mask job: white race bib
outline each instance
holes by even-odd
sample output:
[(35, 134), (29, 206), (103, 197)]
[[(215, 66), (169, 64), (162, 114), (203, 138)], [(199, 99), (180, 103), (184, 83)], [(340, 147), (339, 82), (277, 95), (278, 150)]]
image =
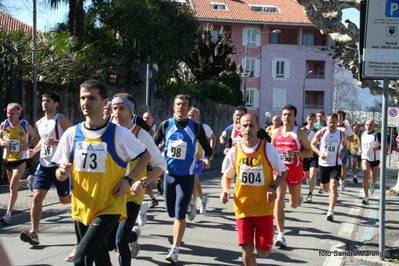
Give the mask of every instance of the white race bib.
[(75, 155), (74, 153), (75, 159), (74, 163), (75, 167), (75, 170), (81, 172), (104, 173), (106, 169), (105, 168), (106, 161), (107, 157), (107, 144), (103, 142), (90, 142), (80, 141), (76, 143), (75, 151)]
[(40, 156), (43, 158), (51, 157), (53, 153), (53, 147), (50, 145), (44, 145), (44, 143), (42, 143), (42, 148)]
[(184, 140), (179, 140), (173, 141), (175, 140), (169, 140), (169, 142), (167, 154), (168, 157), (173, 158), (179, 160), (185, 160), (186, 156), (187, 148), (187, 142), (182, 141)]
[(330, 154), (332, 155), (337, 154), (339, 146), (337, 142), (326, 142), (324, 146), (322, 147), (321, 148), (321, 152), (323, 152), (325, 154)]
[(241, 185), (256, 186), (263, 186), (265, 183), (265, 181), (263, 169), (263, 165), (254, 167), (251, 167), (247, 165), (241, 163), (240, 168), (240, 174), (239, 178)]
[(20, 146), (21, 142), (20, 140), (16, 140), (10, 139), (12, 140), (7, 140), (7, 150), (11, 152), (19, 152), (20, 150)]
[(280, 157), (284, 164), (293, 164), (293, 159), (287, 155), (286, 156), (286, 151), (284, 150), (278, 150)]

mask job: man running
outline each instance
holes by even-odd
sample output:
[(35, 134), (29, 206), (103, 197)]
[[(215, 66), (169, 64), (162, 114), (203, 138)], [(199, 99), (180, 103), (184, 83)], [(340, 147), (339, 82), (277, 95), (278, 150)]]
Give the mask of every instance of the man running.
[[(107, 87), (102, 83), (96, 80), (87, 80), (80, 85), (80, 104), (82, 112), (85, 117), (85, 121), (66, 130), (60, 140), (52, 161), (59, 164), (56, 174), (57, 180), (65, 181), (71, 171), (73, 188), (72, 199), (72, 215), (80, 241), (74, 257), (74, 265), (79, 266), (91, 266), (95, 260), (97, 265), (111, 265), (106, 242), (108, 236), (119, 221), (126, 219), (126, 196), (138, 175), (145, 170), (151, 158), (150, 154), (142, 143), (126, 128), (118, 126), (103, 118), (103, 108), (108, 102), (108, 94)], [(126, 170), (128, 162), (137, 158), (139, 160), (135, 168), (126, 176)]]
[(272, 137), (272, 136), (274, 129), (278, 128), (280, 125), (280, 117), (276, 115), (272, 119), (272, 125), (268, 126), (265, 130), (267, 134), (271, 137)]
[(284, 203), (286, 191), (288, 186), (290, 195), (289, 199), (291, 208), (296, 208), (302, 204), (303, 200), (301, 193), (301, 185), (303, 177), (302, 158), (307, 158), (311, 156), (312, 152), (306, 132), (296, 126), (295, 125), (297, 110), (295, 106), (288, 104), (282, 109), (282, 119), (283, 125), (273, 131), (272, 143), (277, 149), (284, 164), (287, 169), (287, 175), (285, 181), (277, 188), (277, 197), (274, 215), (278, 232), (278, 236), (275, 245), (283, 248), (287, 246), (285, 238), (284, 229), (285, 216), (284, 209)]
[(374, 131), (375, 125), (372, 120), (367, 120), (365, 124), (365, 130), (361, 137), (361, 150), (360, 148), (362, 162), (363, 176), (363, 188), (365, 196), (362, 202), (363, 204), (368, 205), (369, 203), (369, 194), (371, 195), (374, 193), (379, 167), (381, 156), (381, 134)]
[(358, 182), (357, 175), (359, 170), (358, 169), (361, 165), (361, 138), (360, 133), (359, 126), (355, 124), (353, 127), (354, 137), (353, 142), (350, 142), (349, 145), (350, 159), (352, 164), (353, 174), (353, 181), (356, 185)]
[[(236, 174), (238, 178), (234, 187), (234, 209), (235, 213), (238, 237), (238, 243), (242, 248), (242, 252), (243, 264), (247, 266), (256, 265), (256, 258), (254, 252), (254, 238), (258, 255), (262, 257), (267, 257), (270, 253), (273, 243), (274, 232), (273, 221), (273, 214), (274, 202), (277, 196), (276, 189), (282, 184), (286, 174), (285, 166), (279, 158), (278, 151), (269, 143), (256, 137), (260, 127), (257, 116), (250, 114), (246, 114), (240, 118), (240, 129), (243, 136), (242, 141), (229, 150), (223, 162), (222, 169), (223, 176), (221, 181), (222, 191), (220, 195), (220, 199), (223, 204), (227, 203), (229, 199), (231, 181), (232, 177)], [(273, 170), (277, 172), (277, 176), (275, 181), (273, 177)]]
[[(195, 182), (193, 192), (193, 198), (195, 202), (198, 196), (200, 200), (200, 213), (202, 214), (206, 212), (208, 201), (209, 203), (209, 198), (203, 195), (202, 188), (199, 178), (199, 176), (202, 172), (203, 168), (203, 160), (205, 157), (204, 151), (201, 146), (197, 139), (196, 148), (196, 167), (195, 174), (194, 179), (195, 177)], [(211, 128), (206, 124), (200, 122), (200, 112), (198, 108), (192, 107), (188, 114), (189, 118), (198, 123), (203, 127), (206, 135), (209, 140), (210, 145), (213, 151), (216, 145), (216, 137)]]
[[(309, 192), (307, 197), (304, 202), (311, 203), (312, 201), (312, 194), (316, 185), (317, 178), (316, 178), (318, 167), (318, 157), (317, 155), (314, 151), (312, 156), (308, 158), (303, 158), (302, 166), (305, 173), (305, 177), (309, 187)], [(309, 113), (307, 116), (307, 124), (306, 126), (302, 128), (306, 133), (310, 144), (314, 137), (317, 130), (314, 126), (314, 124), (316, 116), (314, 113)]]
[[(354, 138), (354, 134), (350, 125), (344, 123), (346, 117), (346, 113), (342, 110), (337, 110), (336, 112), (338, 117), (338, 121), (337, 128), (338, 129), (344, 132), (347, 138), (348, 142), (353, 142)], [(349, 154), (348, 149), (347, 151), (344, 158), (342, 159), (341, 178), (339, 181), (340, 186), (340, 190), (343, 191), (345, 190), (345, 183), (347, 172), (347, 166)]]
[(191, 221), (195, 216), (195, 203), (191, 199), (194, 185), (195, 163), (195, 146), (198, 139), (205, 152), (205, 158), (202, 165), (206, 169), (210, 167), (210, 159), (213, 152), (206, 137), (204, 130), (199, 124), (188, 118), (188, 113), (191, 106), (191, 100), (189, 96), (184, 94), (180, 94), (175, 96), (173, 105), (174, 117), (164, 121), (160, 125), (157, 133), (154, 137), (154, 141), (158, 145), (163, 139), (165, 144), (164, 149), (164, 153), (167, 163), (167, 169), (164, 176), (164, 192), (165, 202), (168, 214), (171, 218), (175, 218), (173, 228), (173, 245), (165, 259), (173, 264), (178, 262), (179, 249), (186, 227), (186, 213)]
[(57, 180), (55, 173), (57, 166), (51, 162), (59, 141), (65, 130), (72, 126), (72, 125), (68, 118), (61, 114), (56, 112), (61, 100), (58, 94), (51, 92), (42, 94), (42, 109), (44, 112), (45, 116), (36, 122), (36, 127), (38, 130), (41, 141), (39, 141), (35, 148), (28, 151), (31, 158), (38, 152), (40, 152), (40, 163), (35, 173), (35, 178), (33, 184), (33, 199), (30, 212), (31, 224), (31, 231), (23, 231), (20, 235), (21, 240), (32, 245), (39, 245), (39, 238), (37, 233), (39, 228), (39, 224), (42, 214), (42, 204), (53, 183), (57, 189), (57, 193), (59, 197), (60, 202), (64, 204), (70, 203), (70, 185), (69, 178), (62, 182)]
[(327, 116), (327, 127), (317, 132), (311, 143), (312, 150), (318, 154), (319, 158), (319, 165), (321, 186), (324, 191), (330, 189), (329, 202), (329, 208), (326, 217), (327, 220), (334, 221), (334, 209), (338, 195), (337, 187), (339, 178), (341, 173), (341, 169), (342, 159), (346, 154), (348, 143), (344, 132), (337, 129), (338, 116), (334, 113)]
[(6, 214), (0, 219), (0, 222), (7, 226), (11, 221), (11, 215), (18, 196), (18, 189), (25, 185), (32, 186), (32, 180), (20, 180), (27, 167), (27, 162), (28, 156), (27, 149), (36, 142), (38, 138), (32, 126), (25, 120), (20, 118), (22, 111), (22, 107), (17, 103), (11, 103), (7, 105), (7, 118), (0, 126), (0, 147), (3, 148), (3, 158), (9, 183), (9, 188), (10, 192)]

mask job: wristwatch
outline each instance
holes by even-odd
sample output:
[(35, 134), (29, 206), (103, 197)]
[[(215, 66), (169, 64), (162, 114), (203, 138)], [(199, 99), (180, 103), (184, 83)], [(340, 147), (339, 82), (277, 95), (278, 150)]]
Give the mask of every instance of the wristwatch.
[(298, 152), (294, 152), (294, 157), (298, 157)]
[(147, 185), (147, 182), (142, 179), (140, 180), (141, 182), (141, 184), (144, 189)]
[(269, 187), (275, 190), (277, 189), (277, 186), (273, 184)]
[(123, 179), (127, 180), (129, 183), (129, 185), (132, 185), (133, 183), (133, 179), (127, 176), (126, 175)]

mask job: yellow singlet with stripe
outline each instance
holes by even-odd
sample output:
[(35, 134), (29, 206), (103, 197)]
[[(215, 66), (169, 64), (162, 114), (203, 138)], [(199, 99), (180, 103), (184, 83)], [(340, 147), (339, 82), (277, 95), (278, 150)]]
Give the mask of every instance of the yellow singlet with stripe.
[(118, 183), (122, 180), (126, 173), (127, 162), (124, 162), (118, 155), (115, 148), (115, 144), (117, 137), (115, 134), (117, 125), (109, 122), (102, 135), (95, 138), (89, 138), (85, 133), (83, 129), (83, 122), (75, 126), (70, 162), (72, 162), (73, 191), (72, 196), (72, 218), (88, 226), (94, 218), (103, 215), (121, 215), (119, 220), (123, 220), (127, 218), (126, 203), (127, 196), (118, 197), (113, 194), (113, 190)]
[(244, 152), (242, 148), (242, 142), (235, 145), (236, 149), (235, 162), (236, 172), (237, 176), (236, 183), (234, 190), (234, 209), (236, 218), (238, 218), (273, 215), (274, 202), (269, 204), (267, 201), (267, 192), (274, 181), (273, 177), (272, 168), (266, 154), (265, 150), (266, 142), (261, 139), (255, 152), (249, 153)]
[(3, 151), (3, 159), (8, 162), (18, 161), (23, 159), (27, 159), (27, 154), (22, 148), (28, 141), (29, 134), (27, 129), (28, 123), (26, 120), (21, 120), (17, 126), (13, 127), (10, 121), (7, 118), (4, 123), (3, 130), (3, 137), (7, 142), (7, 147)]

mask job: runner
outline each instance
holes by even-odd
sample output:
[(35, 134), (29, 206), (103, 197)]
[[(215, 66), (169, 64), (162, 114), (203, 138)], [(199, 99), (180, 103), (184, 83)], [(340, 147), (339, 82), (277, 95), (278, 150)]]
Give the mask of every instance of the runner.
[[(273, 243), (274, 232), (273, 223), (273, 214), (274, 202), (277, 196), (276, 189), (282, 184), (286, 174), (285, 166), (279, 158), (278, 151), (270, 144), (256, 137), (260, 127), (258, 119), (254, 114), (246, 114), (240, 118), (240, 128), (243, 135), (242, 141), (229, 150), (223, 162), (222, 171), (223, 174), (221, 183), (222, 191), (220, 195), (220, 199), (223, 204), (227, 203), (229, 199), (231, 179), (236, 173), (238, 177), (234, 189), (234, 208), (236, 220), (238, 237), (238, 243), (242, 248), (243, 265), (257, 265), (254, 250), (254, 238), (258, 255), (262, 257), (267, 257), (270, 253)], [(273, 177), (273, 169), (278, 173), (275, 181)]]
[(296, 126), (295, 125), (297, 110), (295, 106), (288, 104), (282, 109), (282, 119), (283, 125), (273, 131), (272, 143), (277, 149), (284, 164), (287, 169), (287, 175), (284, 181), (277, 189), (277, 198), (275, 206), (274, 216), (276, 220), (276, 224), (278, 235), (275, 245), (283, 248), (287, 246), (284, 231), (285, 216), (284, 209), (284, 204), (286, 191), (288, 185), (290, 197), (289, 198), (291, 208), (296, 208), (302, 204), (303, 200), (301, 193), (301, 185), (303, 177), (302, 158), (309, 158), (312, 154), (310, 144), (306, 132)]
[(363, 188), (365, 196), (362, 202), (363, 204), (368, 205), (369, 203), (369, 194), (373, 195), (375, 189), (375, 185), (377, 178), (381, 156), (381, 134), (374, 131), (375, 125), (372, 120), (367, 120), (365, 124), (365, 130), (361, 137), (361, 150), (360, 148), (362, 162), (363, 176)]
[(338, 115), (334, 113), (327, 116), (327, 127), (317, 132), (311, 143), (312, 150), (318, 154), (319, 158), (319, 163), (321, 186), (324, 191), (330, 189), (329, 202), (329, 208), (326, 217), (327, 220), (334, 221), (334, 209), (338, 195), (337, 187), (339, 178), (341, 173), (341, 167), (342, 161), (347, 151), (348, 142), (344, 132), (337, 129)]
[(189, 96), (184, 94), (180, 94), (175, 97), (173, 105), (174, 117), (167, 120), (161, 123), (157, 133), (154, 137), (155, 142), (158, 146), (163, 139), (165, 142), (164, 153), (167, 163), (167, 169), (164, 176), (164, 192), (165, 202), (168, 214), (171, 218), (175, 218), (173, 228), (173, 244), (168, 255), (166, 256), (166, 260), (172, 263), (177, 263), (180, 245), (183, 238), (186, 226), (186, 220), (185, 218), (187, 213), (190, 220), (194, 219), (195, 215), (195, 203), (190, 200), (193, 190), (194, 183), (195, 157), (195, 145), (197, 138), (205, 152), (205, 158), (202, 165), (206, 169), (210, 167), (210, 158), (212, 155), (212, 148), (210, 147), (203, 128), (198, 124), (188, 118), (188, 113), (191, 106), (191, 100)]
[(265, 130), (267, 134), (268, 134), (271, 138), (274, 130), (274, 129), (278, 128), (280, 125), (280, 117), (278, 116), (274, 116), (272, 119), (272, 125), (268, 126)]
[[(62, 181), (66, 180), (71, 171), (73, 188), (72, 199), (72, 214), (80, 240), (74, 259), (74, 265), (79, 266), (92, 266), (94, 261), (98, 265), (111, 265), (106, 240), (118, 221), (126, 219), (126, 196), (134, 180), (146, 167), (150, 160), (151, 156), (142, 143), (138, 140), (126, 129), (109, 122), (103, 118), (103, 108), (107, 103), (108, 88), (102, 83), (96, 80), (87, 80), (80, 85), (80, 103), (85, 121), (67, 130), (60, 139), (59, 144), (52, 161), (59, 164), (56, 174), (57, 180)], [(135, 168), (126, 176), (128, 162), (140, 157)]]
[(354, 141), (349, 143), (350, 159), (351, 157), (353, 175), (354, 174), (353, 178), (353, 182), (358, 185), (358, 181), (357, 176), (359, 170), (358, 169), (361, 165), (361, 138), (360, 133), (359, 126), (355, 124), (353, 127), (354, 137)]
[(9, 190), (10, 192), (7, 209), (6, 213), (0, 220), (4, 225), (8, 225), (11, 221), (12, 212), (18, 196), (18, 192), (19, 188), (25, 185), (32, 186), (32, 180), (20, 180), (27, 167), (27, 163), (28, 155), (27, 150), (31, 145), (35, 144), (38, 138), (31, 125), (25, 120), (20, 118), (22, 111), (22, 107), (17, 103), (10, 103), (7, 107), (7, 118), (0, 126), (0, 147), (3, 148), (3, 158), (9, 183)]
[[(337, 110), (336, 112), (338, 117), (338, 121), (337, 128), (338, 129), (344, 132), (346, 136), (349, 143), (353, 142), (354, 138), (354, 134), (350, 125), (344, 123), (346, 117), (346, 113), (342, 110)], [(349, 153), (348, 149), (347, 151), (344, 158), (342, 159), (341, 178), (339, 181), (340, 186), (340, 190), (343, 191), (345, 190), (345, 183), (347, 171), (347, 166), (349, 154)]]
[(62, 182), (58, 181), (55, 175), (56, 167), (51, 160), (58, 145), (59, 140), (65, 130), (72, 126), (72, 125), (68, 118), (57, 112), (57, 110), (61, 100), (58, 94), (51, 92), (42, 94), (42, 101), (41, 103), (45, 116), (36, 122), (36, 127), (38, 130), (41, 141), (39, 141), (35, 148), (28, 150), (29, 156), (31, 158), (38, 152), (40, 152), (40, 163), (35, 173), (33, 185), (33, 198), (30, 213), (31, 223), (31, 227), (30, 231), (23, 231), (20, 235), (21, 240), (32, 245), (39, 245), (39, 238), (38, 236), (39, 224), (42, 214), (42, 204), (49, 190), (54, 183), (61, 203), (66, 204), (70, 203), (70, 183), (68, 178)]

